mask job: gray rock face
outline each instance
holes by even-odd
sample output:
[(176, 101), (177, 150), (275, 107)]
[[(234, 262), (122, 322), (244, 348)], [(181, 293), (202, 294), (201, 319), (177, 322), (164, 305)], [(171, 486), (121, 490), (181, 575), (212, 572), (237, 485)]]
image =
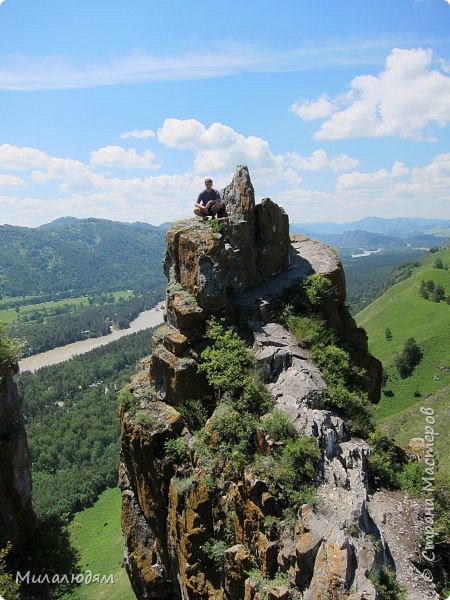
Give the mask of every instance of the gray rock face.
[(290, 333), (277, 323), (263, 324), (252, 322), (254, 354), (263, 371), (267, 387), (279, 408), (286, 412), (301, 434), (315, 437), (322, 451), (321, 482), (318, 491), (320, 499), (319, 509), (315, 512), (305, 504), (301, 511), (297, 538), (284, 539), (278, 555), (278, 563), (289, 572), (292, 583), (305, 589), (303, 599), (308, 600), (319, 600), (330, 597), (375, 600), (377, 595), (373, 584), (367, 575), (383, 567), (396, 571), (399, 581), (408, 588), (408, 600), (439, 598), (435, 592), (420, 576), (414, 564), (421, 533), (420, 504), (405, 495), (379, 492), (370, 498), (367, 485), (367, 460), (370, 450), (365, 440), (349, 437), (343, 420), (330, 411), (317, 408), (318, 400), (326, 385), (318, 371), (309, 358), (308, 351), (298, 346)]
[(252, 185), (247, 166), (239, 165), (236, 169), (232, 182), (221, 191), (221, 197), (226, 207), (227, 214), (232, 215), (237, 215), (247, 220), (252, 220), (254, 216), (255, 206), (255, 198), (253, 185)]

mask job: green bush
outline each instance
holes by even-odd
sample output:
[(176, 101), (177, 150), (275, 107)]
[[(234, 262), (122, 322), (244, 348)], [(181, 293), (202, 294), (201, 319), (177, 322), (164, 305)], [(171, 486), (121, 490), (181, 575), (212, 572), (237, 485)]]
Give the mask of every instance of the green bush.
[(406, 599), (406, 589), (397, 582), (396, 576), (394, 571), (384, 568), (380, 569), (382, 570), (368, 576), (372, 582), (377, 592), (377, 597), (380, 600), (402, 600)]
[(329, 386), (324, 392), (323, 397), (325, 407), (329, 409), (336, 409), (344, 418), (348, 419), (348, 426), (353, 434), (365, 437), (373, 430), (373, 408), (367, 397), (367, 393), (359, 391), (351, 391), (341, 383)]
[(405, 489), (415, 496), (420, 496), (422, 493), (424, 483), (422, 479), (425, 475), (425, 467), (423, 463), (417, 460), (414, 460), (405, 464), (402, 471), (398, 474), (398, 482), (401, 488)]
[(192, 486), (195, 480), (192, 476), (191, 476), (180, 478), (175, 476), (172, 480), (173, 484), (178, 495), (184, 495), (188, 489)]
[(256, 427), (258, 421), (254, 415), (243, 412), (239, 412), (228, 403), (222, 403), (216, 410), (210, 421), (210, 428), (209, 435), (211, 439), (211, 444), (218, 455), (225, 460), (229, 460), (235, 468), (242, 468), (246, 463), (250, 462), (254, 451), (254, 447)]
[(142, 409), (136, 412), (134, 419), (135, 423), (136, 423), (142, 427), (147, 428), (157, 429), (159, 427), (164, 425), (165, 421), (162, 415), (157, 412), (151, 408)]
[(311, 347), (316, 344), (320, 343), (326, 345), (334, 342), (334, 338), (333, 333), (326, 329), (325, 322), (316, 316), (306, 316), (292, 315), (287, 317), (286, 324), (298, 342), (307, 347)]
[(222, 570), (225, 562), (225, 552), (227, 548), (226, 542), (222, 540), (217, 540), (211, 541), (209, 540), (203, 544), (202, 549), (206, 555), (214, 564), (216, 568), (220, 571)]
[(187, 461), (188, 457), (188, 449), (184, 440), (181, 436), (177, 438), (168, 440), (165, 443), (165, 453), (167, 458), (172, 462), (177, 464), (181, 464)]
[(324, 379), (328, 385), (339, 384), (345, 384), (350, 376), (350, 359), (348, 353), (334, 344), (326, 346), (318, 346), (313, 349), (313, 358), (315, 363), (320, 370)]
[(368, 461), (368, 472), (369, 480), (375, 488), (383, 487), (395, 489), (400, 487), (400, 475), (406, 462), (405, 454), (399, 447), (395, 445), (394, 440), (389, 437), (383, 432), (379, 430), (375, 430), (369, 437), (369, 441), (372, 448)]
[(186, 399), (181, 406), (177, 407), (177, 409), (184, 419), (188, 428), (192, 433), (202, 428), (212, 413), (214, 407), (214, 403), (213, 399), (209, 397), (206, 397), (202, 399)]
[(6, 600), (20, 600), (19, 586), (16, 582), (14, 577), (8, 569), (6, 561), (8, 555), (11, 549), (11, 545), (9, 542), (4, 549), (0, 549), (0, 594), (5, 597)]
[(119, 392), (117, 398), (120, 406), (122, 406), (126, 412), (129, 412), (132, 416), (136, 414), (137, 409), (139, 403), (137, 399), (132, 393), (128, 387), (123, 387)]
[(271, 455), (258, 456), (255, 461), (254, 468), (255, 472), (271, 481), (282, 489), (286, 498), (289, 502), (314, 502), (315, 496), (315, 489), (314, 485), (320, 453), (315, 438), (296, 435), (298, 437), (288, 439), (285, 444)]
[(297, 438), (288, 440), (282, 450), (280, 460), (282, 464), (286, 466), (286, 476), (287, 480), (291, 480), (294, 488), (297, 488), (303, 484), (312, 482), (315, 478), (317, 463), (320, 457), (320, 453), (315, 438), (302, 436)]
[(235, 409), (241, 412), (249, 412), (258, 416), (266, 413), (272, 409), (273, 405), (270, 395), (264, 385), (259, 381), (254, 373), (250, 373), (246, 378), (242, 389), (232, 396), (230, 400)]
[(289, 439), (298, 437), (298, 433), (293, 423), (282, 409), (274, 408), (271, 414), (262, 420), (262, 426), (265, 432), (274, 440), (283, 442)]
[(276, 587), (290, 587), (289, 578), (287, 574), (278, 572), (272, 579), (263, 575), (260, 569), (252, 569), (248, 574), (249, 578), (255, 586), (258, 593), (258, 597), (262, 600), (268, 600), (270, 590)]
[(218, 321), (211, 319), (208, 323), (206, 335), (212, 341), (212, 345), (207, 347), (201, 354), (201, 362), (198, 369), (205, 374), (208, 381), (212, 386), (222, 391), (232, 391), (244, 383), (249, 370), (254, 367), (254, 359), (246, 348), (245, 343), (238, 335), (234, 328), (227, 328), (223, 321)]
[(307, 298), (313, 307), (320, 307), (335, 295), (333, 287), (329, 280), (321, 274), (315, 273), (307, 278), (304, 283)]

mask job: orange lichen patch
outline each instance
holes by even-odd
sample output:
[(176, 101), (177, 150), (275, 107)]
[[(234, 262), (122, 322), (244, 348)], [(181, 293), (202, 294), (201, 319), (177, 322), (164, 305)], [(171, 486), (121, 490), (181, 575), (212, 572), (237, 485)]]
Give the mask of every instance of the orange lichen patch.
[(324, 542), (320, 548), (315, 561), (314, 570), (314, 575), (310, 587), (310, 596), (311, 600), (321, 600), (325, 598), (332, 600), (340, 600), (347, 597), (347, 585), (350, 557), (350, 549), (347, 542), (340, 546), (339, 544), (328, 542)]
[(186, 489), (177, 487), (176, 483), (172, 480), (169, 490), (168, 524), (169, 530), (169, 541), (176, 555), (178, 567), (180, 585), (186, 598), (204, 598), (220, 600), (223, 596), (223, 591), (213, 582), (218, 579), (216, 573), (209, 573), (205, 568), (205, 558), (202, 546), (212, 537), (213, 509), (210, 489), (203, 482), (203, 471), (197, 471)]
[(186, 349), (188, 344), (188, 340), (186, 336), (182, 334), (178, 331), (174, 331), (164, 336), (163, 343), (166, 349), (173, 354), (177, 356), (181, 356)]

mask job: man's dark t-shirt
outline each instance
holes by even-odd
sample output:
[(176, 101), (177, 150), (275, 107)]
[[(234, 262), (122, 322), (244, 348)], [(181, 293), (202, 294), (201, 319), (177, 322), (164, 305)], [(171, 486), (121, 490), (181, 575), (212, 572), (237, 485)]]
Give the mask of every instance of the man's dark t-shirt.
[(199, 196), (196, 203), (206, 206), (209, 201), (213, 201), (220, 200), (220, 195), (218, 191), (212, 188), (209, 192), (206, 190), (199, 194)]

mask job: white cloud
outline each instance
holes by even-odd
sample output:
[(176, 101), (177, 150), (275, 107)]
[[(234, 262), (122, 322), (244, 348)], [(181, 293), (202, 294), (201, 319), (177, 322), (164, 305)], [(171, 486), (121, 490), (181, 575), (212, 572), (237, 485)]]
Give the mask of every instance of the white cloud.
[(393, 177), (400, 177), (406, 175), (410, 172), (410, 170), (404, 163), (397, 161), (393, 164), (391, 171), (392, 178)]
[(154, 138), (156, 133), (152, 130), (148, 129), (144, 130), (135, 130), (129, 131), (122, 133), (119, 137), (119, 139), (125, 139), (134, 138), (141, 139)]
[(389, 174), (385, 169), (381, 169), (373, 173), (364, 173), (354, 172), (342, 175), (337, 179), (336, 188), (338, 191), (355, 189), (367, 191), (369, 189), (377, 189), (385, 186), (386, 182), (390, 179)]
[[(398, 136), (409, 139), (422, 139), (428, 126), (434, 123), (444, 128), (450, 121), (450, 77), (441, 70), (431, 68), (433, 51), (419, 48), (411, 50), (394, 49), (386, 59), (385, 69), (376, 76), (365, 75), (354, 78), (351, 82), (349, 92), (329, 102), (323, 94), (318, 101), (294, 105), (293, 111), (305, 119), (320, 115), (321, 110), (326, 119), (316, 133), (314, 138), (335, 140), (356, 137)], [(329, 115), (325, 114), (327, 108), (334, 111)]]
[(29, 147), (19, 147), (8, 144), (0, 145), (0, 168), (4, 169), (17, 170), (21, 171), (33, 168), (46, 167), (50, 162), (50, 157), (43, 152), (37, 149)]
[(0, 188), (27, 188), (28, 184), (25, 180), (19, 177), (11, 175), (0, 174)]
[(158, 140), (166, 146), (182, 150), (193, 149), (195, 153), (194, 164), (195, 173), (202, 173), (234, 169), (237, 164), (248, 164), (250, 168), (278, 168), (282, 166), (284, 159), (280, 156), (276, 156), (270, 151), (268, 142), (260, 137), (252, 136), (246, 137), (227, 126), (220, 123), (214, 123), (208, 128), (200, 122), (194, 119), (181, 120), (172, 118), (164, 121), (163, 125), (158, 131)]
[(140, 154), (133, 148), (128, 149), (118, 146), (107, 146), (95, 151), (91, 153), (91, 157), (90, 164), (94, 166), (99, 166), (116, 167), (128, 169), (157, 169), (160, 165), (154, 163), (155, 154), (148, 150)]
[(202, 138), (205, 136), (206, 130), (205, 125), (194, 119), (190, 119), (182, 120), (174, 118), (169, 118), (164, 121), (163, 126), (157, 131), (158, 140), (166, 146), (171, 148), (184, 149), (197, 149), (201, 143)]
[(292, 164), (299, 170), (309, 171), (322, 170), (326, 169), (334, 171), (341, 171), (357, 167), (360, 162), (356, 159), (352, 158), (345, 154), (341, 154), (337, 156), (330, 158), (325, 150), (319, 149), (314, 151), (310, 157), (303, 157), (296, 153), (288, 153), (287, 157)]
[(318, 100), (314, 101), (309, 101), (305, 99), (302, 99), (298, 102), (296, 102), (292, 105), (290, 110), (305, 120), (314, 120), (328, 117), (335, 109), (334, 105), (328, 99), (327, 94), (322, 94)]
[(396, 186), (396, 180), (409, 174), (410, 170), (402, 162), (394, 162), (390, 171), (383, 168), (375, 172), (369, 173), (354, 172), (342, 175), (337, 179), (336, 186), (336, 190), (349, 190), (353, 189), (366, 191), (372, 189), (376, 190), (388, 186)]
[(377, 214), (384, 217), (407, 216), (440, 216), (444, 218), (450, 218), (450, 152), (436, 156), (428, 165), (411, 169), (400, 163), (394, 163), (391, 169), (382, 169), (372, 173), (354, 173), (342, 175), (338, 178), (336, 186), (336, 200), (340, 205), (342, 211), (355, 217)]
[[(21, 91), (51, 89), (73, 89), (111, 85), (145, 83), (156, 81), (178, 81), (214, 78), (252, 72), (278, 72), (311, 70), (326, 66), (330, 67), (364, 65), (380, 65), (380, 58), (397, 42), (385, 35), (369, 39), (356, 37), (327, 39), (288, 50), (279, 50), (254, 46), (248, 43), (219, 43), (208, 51), (194, 49), (189, 53), (177, 55), (155, 55), (134, 51), (118, 57), (110, 56), (103, 63), (96, 58), (85, 61), (70, 59), (62, 55), (36, 56), (15, 54), (0, 56), (0, 89)], [(414, 39), (405, 39), (404, 43), (410, 45), (416, 43)]]
[[(237, 164), (248, 164), (257, 199), (267, 195), (286, 209), (292, 222), (329, 219), (331, 214), (333, 220), (352, 220), (372, 214), (386, 217), (414, 215), (450, 217), (450, 152), (437, 155), (429, 164), (416, 167), (398, 161), (372, 172), (358, 171), (358, 160), (345, 154), (330, 155), (323, 149), (316, 150), (308, 157), (295, 152), (279, 155), (273, 153), (267, 141), (257, 136), (245, 136), (226, 125), (217, 122), (208, 127), (196, 120), (167, 119), (158, 131), (158, 141), (168, 148), (185, 151), (184, 168), (174, 173), (154, 174), (144, 172), (142, 176), (130, 176), (128, 172), (116, 171), (110, 167), (141, 164), (154, 165), (153, 156), (128, 151), (121, 147), (107, 146), (92, 152), (92, 163), (87, 164), (79, 160), (49, 156), (37, 149), (0, 145), (0, 160), (5, 158), (10, 170), (9, 174), (3, 161), (0, 182), (2, 195), (0, 199), (2, 221), (33, 225), (69, 214), (79, 217), (94, 216), (127, 221), (140, 220), (155, 224), (190, 216), (194, 199), (203, 188), (204, 174), (211, 175), (218, 190), (228, 184)], [(309, 173), (327, 169), (327, 177), (319, 177)], [(311, 186), (310, 181), (319, 181), (316, 190)]]

